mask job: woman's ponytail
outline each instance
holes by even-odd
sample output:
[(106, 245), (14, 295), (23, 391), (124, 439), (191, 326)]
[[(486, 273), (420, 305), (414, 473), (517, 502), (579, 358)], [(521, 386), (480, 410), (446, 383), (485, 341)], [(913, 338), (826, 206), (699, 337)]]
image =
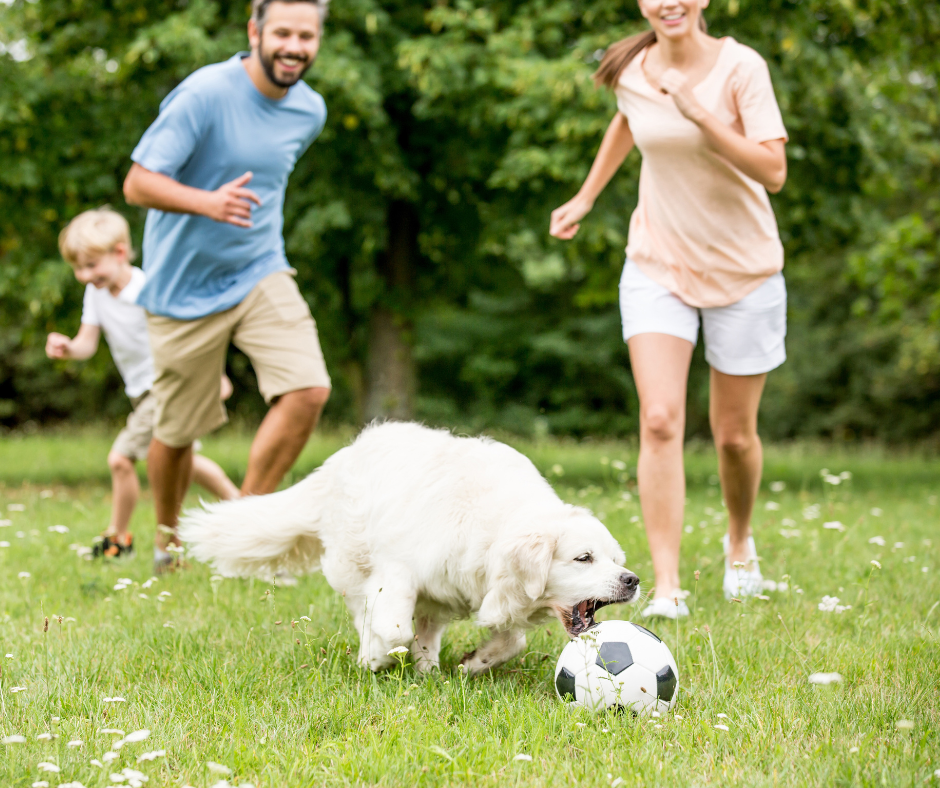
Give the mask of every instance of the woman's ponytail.
[[(613, 43), (608, 47), (597, 70), (592, 76), (596, 87), (604, 86), (611, 89), (615, 88), (623, 71), (637, 55), (656, 41), (656, 35), (654, 31), (650, 30)], [(703, 32), (707, 31), (707, 25), (703, 14), (699, 15), (699, 27)]]

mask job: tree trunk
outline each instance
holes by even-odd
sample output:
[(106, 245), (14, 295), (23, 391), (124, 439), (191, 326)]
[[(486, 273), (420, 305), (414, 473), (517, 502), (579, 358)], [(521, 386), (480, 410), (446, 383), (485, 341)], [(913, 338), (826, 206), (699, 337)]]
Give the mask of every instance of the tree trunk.
[(373, 306), (370, 317), (367, 360), (367, 389), (365, 397), (365, 415), (367, 420), (378, 418), (410, 419), (413, 415), (413, 401), (415, 389), (415, 374), (411, 343), (412, 325), (408, 309), (414, 279), (415, 257), (417, 250), (417, 220), (411, 205), (404, 202), (393, 202), (389, 207), (387, 216), (388, 234), (388, 248), (378, 259), (378, 272), (385, 286), (382, 298)]

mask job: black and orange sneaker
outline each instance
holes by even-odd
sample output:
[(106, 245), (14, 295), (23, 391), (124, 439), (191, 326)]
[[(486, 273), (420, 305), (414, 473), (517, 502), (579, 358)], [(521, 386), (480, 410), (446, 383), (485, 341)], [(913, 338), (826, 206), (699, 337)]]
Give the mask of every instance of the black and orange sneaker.
[(94, 558), (131, 556), (134, 552), (132, 535), (128, 533), (121, 537), (104, 534), (96, 538), (92, 548), (92, 554)]

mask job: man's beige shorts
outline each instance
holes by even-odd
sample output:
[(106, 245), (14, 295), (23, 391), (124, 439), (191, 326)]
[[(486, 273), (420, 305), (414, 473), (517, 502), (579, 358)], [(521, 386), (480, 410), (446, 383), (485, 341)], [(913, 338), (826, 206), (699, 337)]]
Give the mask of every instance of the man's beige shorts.
[(135, 461), (146, 459), (153, 432), (157, 406), (156, 398), (148, 392), (132, 400), (133, 410), (129, 415), (125, 426), (119, 433), (112, 446), (111, 451)]
[(154, 437), (169, 447), (182, 447), (225, 423), (228, 417), (219, 396), (220, 379), (223, 373), (228, 345), (232, 342), (249, 357), (257, 377), (260, 391), (267, 403), (284, 394), (301, 389), (331, 386), (313, 318), (290, 272), (273, 273), (263, 279), (240, 304), (228, 310), (191, 321), (184, 321), (148, 314), (148, 325), (156, 373), (153, 394), (158, 401)]

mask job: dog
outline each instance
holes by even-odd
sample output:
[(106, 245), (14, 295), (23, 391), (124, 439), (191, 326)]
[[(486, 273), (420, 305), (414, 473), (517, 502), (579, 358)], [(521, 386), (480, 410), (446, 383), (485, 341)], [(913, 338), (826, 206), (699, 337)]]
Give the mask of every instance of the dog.
[(587, 510), (564, 503), (528, 459), (512, 448), (488, 438), (459, 437), (413, 423), (387, 422), (366, 427), (352, 444), (338, 451), (304, 480), (281, 492), (201, 506), (183, 516), (179, 533), (194, 559), (210, 563), (221, 576), (270, 576), (276, 572), (304, 573), (320, 569), (332, 588), (344, 597), (360, 640), (358, 663), (377, 672), (396, 663), (394, 649), (407, 648), (419, 672), (438, 667), (442, 636), (450, 621), (475, 616), (477, 623), (490, 629), (490, 638), (461, 661), (469, 675), (479, 675), (511, 659), (525, 647), (525, 630), (556, 616), (573, 639), (593, 625), (595, 612), (604, 605), (634, 601), (638, 593), (639, 577), (624, 568), (625, 554), (605, 526)]

